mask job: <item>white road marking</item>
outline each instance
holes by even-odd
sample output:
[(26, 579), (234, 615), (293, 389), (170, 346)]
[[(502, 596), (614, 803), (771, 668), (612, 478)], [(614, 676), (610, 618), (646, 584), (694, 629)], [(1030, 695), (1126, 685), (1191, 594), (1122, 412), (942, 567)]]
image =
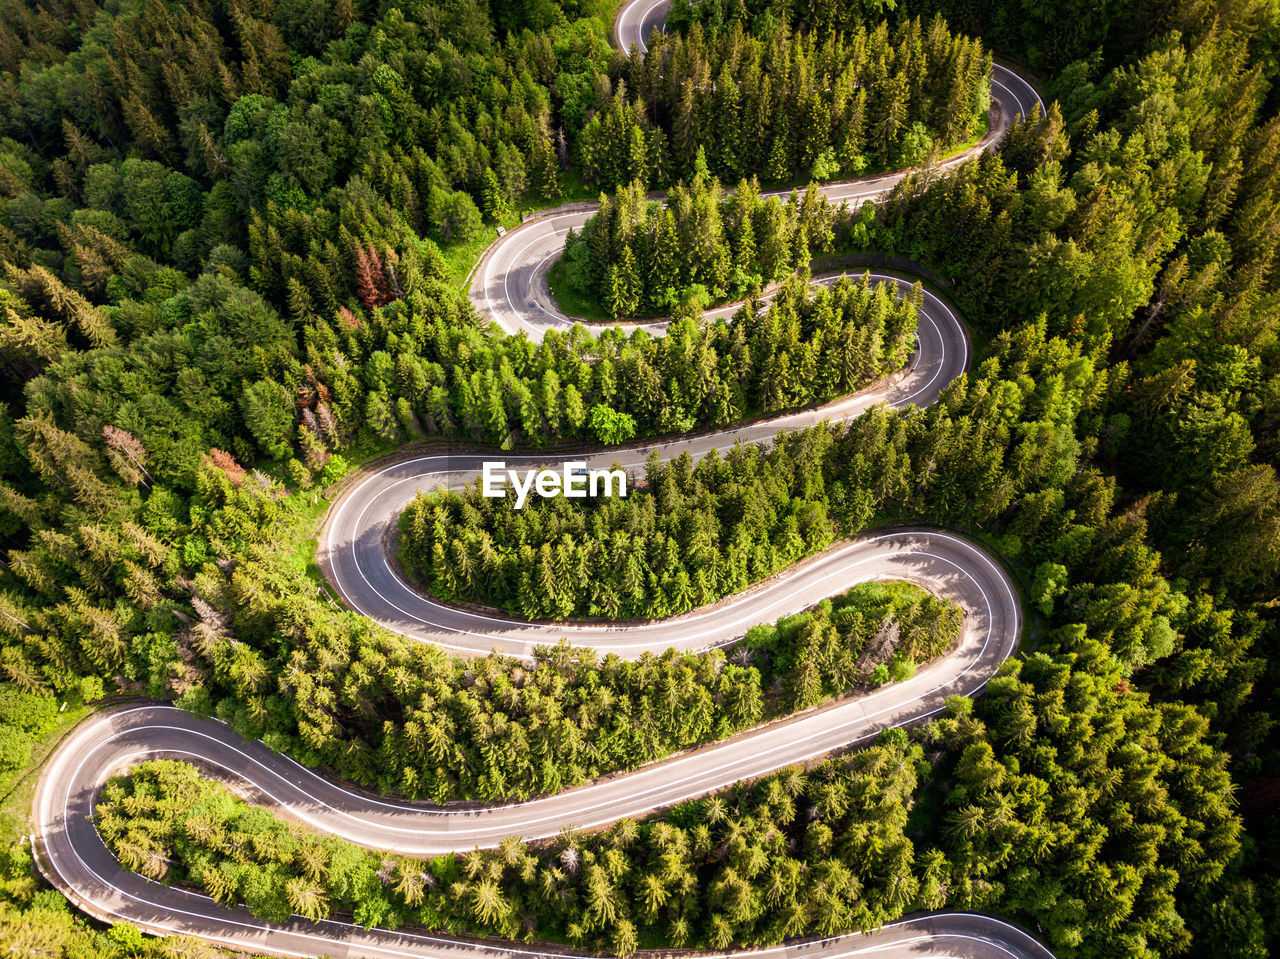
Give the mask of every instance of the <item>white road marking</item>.
[[(384, 957), (422, 957), (430, 946), (497, 959), (564, 959), (563, 951), (544, 952), (515, 946), (466, 943), (445, 937), (365, 928), (337, 920), (310, 922), (294, 917), (294, 922), (311, 931), (238, 918), (203, 894), (170, 888), (132, 874), (127, 881), (164, 891), (157, 900), (141, 896), (104, 876), (87, 861), (66, 831), (72, 824), (72, 798), (90, 805), (101, 778), (88, 774), (91, 759), (121, 738), (154, 733), (159, 740), (174, 734), (193, 737), (196, 747), (202, 739), (244, 761), (247, 769), (231, 769), (212, 760), (209, 753), (179, 748), (154, 747), (107, 758), (107, 765), (112, 768), (154, 755), (180, 755), (219, 765), (232, 777), (237, 777), (303, 819), (328, 830), (333, 828), (329, 820), (285, 802), (261, 781), (276, 779), (305, 797), (310, 806), (323, 807), (353, 827), (421, 836), (424, 828), (374, 822), (325, 802), (313, 790), (328, 789), (370, 809), (385, 809), (409, 815), (443, 817), (446, 823), (466, 823), (467, 819), (492, 818), (505, 811), (552, 810), (520, 821), (521, 825), (546, 826), (541, 836), (555, 835), (564, 824), (555, 807), (572, 803), (572, 815), (606, 813), (579, 828), (595, 828), (616, 820), (618, 803), (609, 793), (618, 791), (618, 780), (600, 781), (557, 796), (466, 811), (395, 803), (352, 792), (340, 784), (329, 782), (285, 755), (273, 754), (272, 759), (298, 771), (297, 783), (229, 741), (192, 728), (145, 721), (106, 736), (92, 745), (68, 776), (67, 765), (81, 741), (136, 713), (171, 711), (185, 717), (176, 707), (138, 707), (107, 714), (83, 728), (63, 744), (41, 780), (38, 801), (49, 865), (76, 897), (102, 914), (133, 922), (153, 932), (194, 933), (214, 943), (290, 956), (313, 955), (276, 944), (281, 941), (318, 944), (316, 951), (328, 951), (337, 943), (362, 954)], [(956, 685), (981, 663), (992, 642), (997, 606), (1012, 619), (1002, 634), (1003, 645), (995, 651), (1002, 660), (1012, 653), (1020, 634), (1020, 611), (1017, 596), (1004, 573), (985, 552), (966, 540), (940, 532), (918, 531), (872, 536), (833, 548), (804, 573), (784, 577), (760, 592), (728, 604), (729, 608), (762, 602), (761, 597), (793, 587), (796, 578), (809, 580), (810, 589), (840, 578), (847, 583), (850, 571), (884, 557), (875, 555), (840, 564), (840, 559), (857, 550), (905, 536), (932, 538), (976, 559), (971, 568), (924, 548), (910, 548), (891, 555), (900, 559), (920, 558), (953, 570), (953, 575), (967, 581), (981, 599), (986, 626), (977, 650), (971, 648), (977, 641), (968, 625), (957, 653), (969, 649), (962, 669), (942, 682), (916, 693), (913, 699), (867, 708), (932, 682), (932, 676), (948, 664), (955, 665), (956, 652), (925, 667), (911, 679), (891, 685), (859, 699), (841, 702), (782, 725), (766, 726), (653, 767), (626, 774), (625, 780), (643, 779), (659, 768), (669, 774), (673, 768), (687, 766), (694, 771), (627, 794), (631, 802), (666, 791), (687, 789), (691, 796), (709, 793), (737, 781), (825, 754), (832, 739), (845, 739), (840, 745), (850, 746), (878, 734), (881, 729), (911, 723), (941, 711), (944, 707), (917, 712), (888, 726), (877, 727), (873, 720)], [(884, 953), (907, 954), (926, 947), (935, 955), (950, 956), (948, 943), (982, 947), (984, 955), (1000, 955), (1024, 959), (1053, 959), (1050, 951), (1018, 926), (995, 917), (963, 912), (944, 912), (884, 924), (882, 932), (934, 925), (951, 920), (982, 924), (1005, 935), (1008, 944), (983, 935), (946, 930), (886, 939), (856, 948), (840, 949), (841, 944), (854, 940), (852, 933), (803, 943), (802, 949), (819, 951), (824, 959), (840, 959)], [(713, 616), (723, 623), (724, 608), (694, 612), (661, 624), (593, 629), (597, 632), (643, 633), (693, 625)], [(928, 380), (909, 396), (895, 401), (902, 406), (929, 391), (946, 366), (946, 338), (930, 310), (922, 310), (922, 330), (927, 322), (929, 335), (937, 334), (941, 351)], [(476, 838), (489, 843), (505, 825), (452, 827), (441, 833), (460, 849), (470, 848)], [(100, 893), (108, 890), (153, 912), (196, 920), (188, 925), (116, 910)], [(62, 841), (85, 873), (93, 878), (96, 887), (90, 893), (63, 872), (55, 846)], [(733, 953), (734, 959), (786, 959), (798, 946), (794, 943)], [(1035, 89), (1007, 69), (994, 64), (992, 81), (1024, 111), (1023, 99), (993, 75), (998, 70), (1026, 88), (1043, 108)], [(899, 182), (899, 175), (834, 188), (862, 190), (846, 198), (883, 197), (885, 190), (867, 191), (878, 184)], [(932, 301), (961, 332), (962, 369), (968, 366), (968, 343), (958, 319), (935, 294), (925, 290), (926, 302)], [(490, 277), (502, 250), (492, 250), (481, 280), (490, 315), (494, 315)], [(697, 438), (692, 443), (703, 444), (721, 437), (753, 435), (771, 425), (767, 423)], [(729, 622), (734, 627), (780, 607), (787, 601), (770, 597), (758, 612), (744, 614)], [(446, 455), (422, 457), (390, 467), (362, 482), (357, 491), (386, 472), (419, 463), (451, 459)], [(646, 18), (668, 0), (655, 0), (643, 12), (636, 30), (639, 49), (648, 50), (643, 37)], [(333, 529), (351, 501), (345, 496), (325, 534), (325, 548), (334, 556)], [(672, 440), (635, 448), (630, 453), (688, 447), (691, 441)], [(981, 568), (1003, 592), (994, 601), (972, 570)], [(467, 617), (496, 625), (519, 626), (517, 621), (467, 612)], [(55, 797), (46, 794), (51, 782), (64, 784), (58, 824)], [(448, 469), (398, 479), (389, 489), (430, 476), (449, 475)], [(591, 632), (593, 628), (567, 625), (550, 627), (548, 632), (567, 631)], [(242, 935), (223, 935), (211, 930), (211, 923), (243, 931)], [(341, 584), (337, 564), (333, 565), (337, 588), (349, 604), (356, 605)], [(517, 264), (528, 247), (549, 237), (541, 231), (516, 254)], [(644, 0), (638, 0), (620, 14), (619, 36), (630, 13)], [(971, 695), (986, 685), (989, 676), (959, 692)], [(802, 421), (804, 413), (781, 417), (771, 422), (780, 427), (789, 420)], [(541, 219), (540, 225), (583, 214), (569, 213)], [(506, 458), (548, 461), (546, 455), (510, 455)], [(510, 270), (503, 272), (503, 293), (512, 307), (508, 284)], [(518, 325), (538, 327), (513, 308)], [(639, 647), (669, 645), (670, 639), (640, 642)], [(862, 406), (856, 397), (834, 405)], [(514, 640), (528, 647), (546, 640)], [(691, 634), (695, 639), (712, 632), (704, 628)], [(174, 905), (174, 900), (193, 904), (190, 910)], [(562, 323), (567, 321), (542, 307), (543, 312)], [(356, 517), (358, 529), (370, 504)], [(210, 903), (205, 911), (193, 911), (200, 903)], [(554, 253), (535, 266), (535, 275)], [(494, 638), (491, 633), (470, 633), (483, 638)], [(392, 841), (392, 851), (408, 844)], [(967, 157), (957, 157), (943, 165), (961, 162)], [(427, 601), (429, 606), (459, 612)], [(599, 794), (583, 806), (581, 799)], [(878, 276), (900, 283), (902, 278)], [(409, 612), (403, 614), (430, 625)], [(858, 726), (870, 727), (864, 732), (855, 731)], [(357, 558), (357, 570), (366, 578)], [(106, 773), (101, 763), (97, 772)]]

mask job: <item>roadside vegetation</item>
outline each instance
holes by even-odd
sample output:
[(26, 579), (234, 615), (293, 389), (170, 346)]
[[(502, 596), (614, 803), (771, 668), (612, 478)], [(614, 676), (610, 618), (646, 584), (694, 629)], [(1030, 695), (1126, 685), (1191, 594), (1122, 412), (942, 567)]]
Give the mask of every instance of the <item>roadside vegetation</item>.
[(97, 959), (124, 959), (129, 956), (150, 959), (222, 959), (230, 954), (193, 940), (161, 940), (146, 938), (138, 929), (124, 922), (104, 931), (78, 916), (59, 892), (43, 887), (35, 872), (29, 838), (29, 818), (40, 769), (57, 742), (90, 711), (84, 706), (45, 696), (25, 693), (8, 684), (0, 684), (0, 945), (4, 955), (18, 959), (33, 957), (82, 956)]
[[(283, 822), (266, 810), (249, 807), (187, 765), (150, 762), (108, 785), (97, 809), (98, 828), (124, 863), (159, 881), (192, 883), (226, 904), (243, 902), (264, 919), (349, 914), (365, 926), (417, 926), (515, 939), (564, 941), (584, 949), (626, 955), (643, 946), (716, 949), (876, 927), (914, 909), (977, 908), (1012, 914), (1038, 913), (1050, 938), (1073, 942), (1070, 955), (1114, 957), (1117, 942), (1148, 944), (1156, 956), (1185, 943), (1188, 933), (1175, 917), (1176, 898), (1218, 877), (1237, 838), (1239, 823), (1226, 802), (1231, 787), (1222, 756), (1207, 740), (1207, 722), (1185, 706), (1154, 705), (1128, 692), (1111, 656), (1089, 641), (1074, 654), (1009, 663), (978, 704), (955, 698), (945, 717), (910, 732), (889, 730), (872, 745), (805, 770), (795, 767), (644, 821), (623, 820), (599, 834), (573, 834), (531, 847), (512, 836), (497, 848), (424, 861), (372, 851)], [(1106, 928), (1085, 917), (1109, 910), (1117, 919)], [(1163, 876), (1162, 882), (1125, 882), (1132, 875)]]
[[(810, 484), (773, 486), (780, 516), (805, 502), (827, 515), (788, 556), (884, 521), (948, 523), (982, 539), (1008, 558), (1037, 617), (1038, 654), (1010, 664), (978, 703), (798, 781), (794, 816), (765, 782), (645, 824), (582, 840), (575, 877), (523, 846), (479, 856), (448, 921), (626, 951), (642, 942), (738, 944), (870, 924), (920, 904), (992, 909), (1039, 927), (1061, 959), (1117, 956), (1255, 959), (1280, 950), (1280, 854), (1272, 772), (1280, 761), (1276, 609), (1280, 567), (1280, 352), (1276, 335), (1280, 194), (1276, 7), (1265, 2), (1060, 4), (951, 0), (816, 7), (784, 1), (700, 4), (701, 34), (663, 44), (693, 65), (673, 115), (643, 91), (645, 65), (610, 51), (603, 11), (591, 5), (268, 3), (48, 3), (0, 5), (0, 676), (24, 696), (77, 703), (109, 693), (153, 693), (227, 720), (248, 735), (362, 784), (417, 797), (513, 797), (551, 790), (636, 761), (632, 754), (530, 765), (552, 738), (591, 734), (610, 664), (550, 648), (538, 660), (560, 706), (553, 726), (495, 721), (506, 700), (458, 715), (457, 689), (520, 690), (529, 667), (494, 657), (467, 664), (389, 634), (324, 600), (294, 534), (325, 488), (368, 450), (431, 437), (506, 448), (673, 433), (815, 401), (824, 394), (811, 335), (771, 340), (773, 367), (756, 367), (747, 328), (770, 329), (769, 312), (730, 326), (686, 316), (668, 340), (555, 333), (539, 346), (491, 330), (455, 289), (465, 250), (522, 203), (550, 202), (582, 184), (610, 193), (643, 174), (657, 188), (700, 179), (698, 145), (711, 178), (768, 177), (777, 142), (794, 179), (814, 176), (809, 120), (769, 134), (742, 113), (734, 137), (700, 126), (738, 85), (733, 36), (784, 50), (795, 90), (854, 27), (894, 21), (868, 98), (906, 89), (923, 122), (971, 123), (979, 103), (951, 112), (948, 91), (980, 90), (984, 49), (927, 19), (935, 13), (1043, 72), (1054, 105), (1013, 129), (1001, 149), (945, 175), (928, 168), (904, 181), (887, 205), (849, 212), (832, 224), (836, 245), (917, 259), (939, 274), (989, 349), (931, 410), (875, 411), (852, 424), (791, 438), (810, 466)], [(34, 885), (21, 849), (6, 852), (0, 936), (45, 955), (200, 954), (204, 947), (94, 931)], [(671, 656), (643, 667), (672, 684), (676, 717), (717, 689), (707, 662)], [(956, 51), (960, 77), (911, 70), (934, 42)], [(583, 152), (611, 116), (625, 117), (626, 140)], [(652, 885), (664, 840), (673, 842), (671, 885)], [(17, 752), (44, 734), (21, 719)], [(522, 886), (526, 856), (548, 886)], [(648, 165), (661, 130), (670, 165)], [(649, 748), (658, 756), (681, 742), (679, 729)], [(581, 583), (561, 603), (592, 608)]]
[(9, 684), (0, 684), (0, 843), (17, 843), (26, 833), (27, 820), (37, 778), (35, 773), (61, 735), (89, 711), (82, 705), (71, 706), (52, 697), (24, 693)]

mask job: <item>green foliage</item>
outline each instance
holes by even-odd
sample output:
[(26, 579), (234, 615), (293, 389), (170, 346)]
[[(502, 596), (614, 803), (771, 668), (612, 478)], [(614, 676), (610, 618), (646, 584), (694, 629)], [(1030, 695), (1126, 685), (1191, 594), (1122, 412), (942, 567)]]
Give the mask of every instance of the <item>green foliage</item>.
[(282, 384), (264, 380), (255, 382), (247, 386), (241, 398), (241, 406), (246, 426), (262, 451), (274, 459), (283, 459), (291, 453), (289, 444), (293, 431), (293, 400), (288, 391)]
[(731, 197), (724, 197), (717, 180), (699, 177), (688, 187), (680, 183), (668, 193), (664, 207), (648, 202), (641, 181), (635, 181), (611, 200), (602, 195), (598, 211), (579, 232), (570, 230), (565, 245), (566, 276), (576, 292), (594, 297), (614, 319), (645, 313), (675, 313), (695, 298), (706, 297), (695, 309), (745, 295), (808, 268), (811, 252), (830, 250), (836, 211), (811, 185), (802, 196), (794, 191), (785, 204), (775, 196), (763, 201), (755, 180), (744, 180)]
[(597, 441), (605, 445), (617, 445), (625, 443), (635, 436), (636, 428), (634, 417), (626, 413), (621, 413), (603, 404), (594, 404), (589, 412), (588, 427)]
[(595, 82), (595, 114), (577, 136), (577, 157), (585, 180), (608, 190), (637, 180), (657, 184), (697, 180), (704, 172), (730, 183), (755, 174), (767, 181), (791, 183), (804, 178), (823, 180), (860, 175), (870, 165), (888, 169), (905, 156), (924, 158), (932, 145), (967, 142), (989, 104), (990, 58), (979, 41), (951, 34), (940, 19), (925, 26), (917, 20), (905, 20), (892, 29), (879, 22), (799, 33), (782, 28), (752, 37), (738, 27), (653, 34), (646, 56), (615, 62), (608, 79)]
[(0, 789), (7, 789), (10, 772), (24, 769), (31, 761), (33, 744), (56, 726), (58, 716), (57, 703), (50, 697), (29, 694), (4, 683), (0, 688)]
[[(641, 942), (664, 941), (702, 949), (777, 942), (804, 930), (828, 935), (849, 929), (870, 930), (913, 909), (996, 909), (1035, 922), (1055, 953), (1077, 959), (1112, 957), (1118, 941), (1132, 954), (1154, 957), (1185, 946), (1188, 937), (1178, 895), (1219, 875), (1238, 848), (1239, 822), (1227, 806), (1231, 788), (1222, 757), (1209, 743), (1206, 722), (1187, 707), (1154, 705), (1126, 685), (1102, 647), (1086, 640), (1071, 654), (1007, 664), (975, 712), (968, 701), (953, 702), (947, 716), (910, 734), (892, 729), (871, 745), (806, 772), (794, 768), (640, 823), (624, 820), (600, 835), (566, 835), (547, 847), (527, 847), (508, 839), (498, 849), (424, 862), (362, 850), (252, 809), (188, 766), (150, 761), (105, 788), (97, 813), (99, 827), (121, 860), (158, 878), (195, 880), (222, 902), (244, 901), (262, 916), (279, 907), (314, 916), (354, 907), (358, 921), (425, 926), (513, 937), (526, 915), (537, 938), (566, 940), (582, 948), (633, 951)], [(864, 608), (878, 597), (865, 595), (853, 601)]]
[(812, 465), (821, 462), (830, 437), (815, 430), (765, 453), (755, 446), (736, 447), (723, 460), (714, 455), (693, 463), (687, 455), (663, 465), (654, 453), (646, 469), (645, 490), (597, 501), (590, 510), (566, 498), (534, 498), (517, 512), (506, 500), (482, 497), (478, 483), (463, 493), (444, 491), (422, 494), (401, 515), (403, 542), (400, 555), (407, 571), (422, 577), (436, 596), (498, 605), (528, 619), (563, 619), (585, 615), (613, 619), (660, 618), (703, 606), (779, 572), (802, 557), (830, 545), (836, 532), (820, 497), (804, 495), (813, 484)]
[(172, 959), (176, 955), (198, 959), (226, 959), (239, 954), (217, 948), (190, 937), (180, 936), (163, 939), (146, 937), (134, 929), (138, 941), (119, 942), (118, 937), (126, 934), (114, 932), (121, 926), (114, 926), (104, 934), (84, 919), (74, 915), (65, 900), (54, 891), (40, 892), (29, 907), (19, 908), (0, 900), (0, 939), (11, 953), (20, 956), (73, 956), (85, 959), (124, 959), (129, 956), (144, 959)]
[(933, 139), (925, 125), (917, 121), (910, 125), (903, 135), (900, 147), (898, 152), (896, 165), (903, 168), (917, 166), (925, 162), (931, 155), (934, 145)]
[[(775, 693), (762, 668), (678, 657), (625, 667), (548, 650), (535, 671), (491, 659), (467, 668), (331, 610), (290, 558), (299, 503), (281, 484), (334, 483), (356, 454), (421, 436), (506, 446), (677, 433), (844, 396), (906, 359), (915, 311), (855, 282), (811, 296), (797, 282), (766, 312), (752, 302), (732, 323), (696, 321), (697, 305), (754, 291), (825, 249), (846, 247), (926, 262), (992, 350), (933, 410), (874, 413), (831, 435), (807, 487), (733, 481), (757, 505), (763, 488), (786, 494), (773, 512), (747, 518), (757, 546), (802, 504), (825, 512), (812, 543), (886, 519), (953, 523), (990, 538), (1023, 578), (1049, 657), (1011, 667), (979, 705), (855, 757), (849, 792), (874, 804), (841, 819), (836, 788), (799, 776), (802, 816), (734, 794), (647, 826), (578, 842), (575, 863), (539, 862), (566, 896), (522, 892), (521, 857), (439, 877), (450, 900), (424, 924), (545, 935), (595, 949), (745, 943), (878, 922), (905, 909), (949, 904), (1009, 912), (1043, 929), (1059, 956), (1260, 954), (1280, 942), (1274, 786), (1280, 423), (1276, 322), (1280, 125), (1274, 122), (1277, 21), (1275, 4), (996, 3), (989, 0), (679, 3), (650, 57), (614, 57), (599, 4), (519, 2), (358, 6), (344, 0), (252, 6), (195, 0), (179, 5), (0, 5), (0, 674), (6, 681), (0, 753), (15, 772), (57, 692), (76, 702), (126, 690), (170, 696), (361, 782), (421, 796), (511, 796), (558, 789), (840, 688), (857, 642), (821, 611), (772, 629), (806, 652)], [(540, 346), (489, 331), (453, 288), (494, 220), (586, 181), (606, 189), (687, 180), (666, 216), (628, 189), (566, 253), (570, 281), (621, 314), (676, 312), (668, 337), (551, 333)], [(721, 203), (713, 181), (825, 179), (916, 161), (970, 138), (989, 98), (986, 46), (919, 17), (935, 13), (1042, 71), (1061, 104), (1011, 127), (999, 151), (951, 172), (909, 176), (890, 203), (835, 218), (807, 197), (750, 206), (751, 188)], [(5, 851), (0, 940), (32, 954), (119, 957), (127, 950), (33, 887), (26, 852)], [(599, 688), (631, 706), (664, 681), (679, 697), (564, 769), (539, 729), (598, 741)], [(482, 720), (517, 709), (491, 765), (474, 745), (488, 729), (450, 698), (469, 683), (487, 698)], [(288, 907), (275, 871), (236, 873), (241, 896), (272, 915)], [(342, 891), (363, 922), (393, 922), (400, 907), (378, 883)], [(1225, 755), (1229, 753), (1250, 838), (1236, 855)], [(754, 849), (777, 863), (776, 903), (764, 888)], [(661, 859), (682, 866), (667, 886), (642, 871)], [(907, 657), (874, 665), (867, 679), (905, 675)], [(320, 908), (312, 885), (293, 886), (300, 908)], [(728, 516), (728, 505), (707, 501), (689, 515)]]
[(1029, 589), (1029, 597), (1037, 610), (1045, 617), (1052, 615), (1056, 599), (1066, 591), (1068, 583), (1068, 572), (1065, 566), (1057, 563), (1045, 562), (1036, 567), (1034, 579)]
[[(1183, 950), (1191, 939), (1178, 905), (1188, 892), (1216, 879), (1238, 850), (1239, 823), (1226, 802), (1231, 790), (1225, 757), (1211, 746), (1206, 721), (1187, 706), (1154, 704), (1128, 687), (1104, 649), (1086, 640), (1062, 656), (1034, 655), (1024, 663), (1009, 662), (981, 702), (977, 719), (961, 714), (924, 728), (920, 739), (947, 756), (932, 771), (946, 797), (936, 824), (951, 870), (950, 902), (962, 908), (994, 909), (1036, 917), (1056, 955), (1113, 956), (1118, 944), (1125, 953), (1155, 957)], [(1115, 781), (1115, 789), (1102, 788), (1100, 779)]]
[(144, 934), (136, 927), (125, 921), (111, 926), (107, 933), (107, 937), (127, 954), (134, 956), (144, 954), (146, 941)]

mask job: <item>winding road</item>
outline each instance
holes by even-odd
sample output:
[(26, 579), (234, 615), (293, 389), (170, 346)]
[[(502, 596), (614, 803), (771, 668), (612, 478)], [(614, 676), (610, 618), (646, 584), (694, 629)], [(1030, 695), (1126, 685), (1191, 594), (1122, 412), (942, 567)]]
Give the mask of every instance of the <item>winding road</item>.
[[(369, 847), (420, 856), (495, 846), (507, 835), (541, 839), (646, 813), (867, 740), (884, 729), (918, 721), (943, 709), (947, 696), (976, 694), (1017, 646), (1020, 629), (1018, 597), (1005, 571), (982, 548), (961, 537), (931, 529), (885, 531), (838, 544), (773, 581), (708, 608), (657, 623), (619, 626), (533, 624), (439, 604), (404, 584), (388, 560), (385, 539), (402, 507), (422, 488), (471, 481), (485, 455), (428, 455), (397, 462), (363, 476), (334, 506), (323, 531), (317, 559), (348, 605), (396, 632), (473, 656), (495, 648), (519, 658), (561, 637), (630, 658), (673, 647), (694, 650), (734, 643), (753, 625), (801, 610), (860, 581), (878, 578), (909, 579), (960, 603), (966, 614), (959, 644), (910, 678), (857, 699), (843, 700), (588, 786), (519, 804), (458, 808), (382, 800), (326, 779), (216, 721), (203, 720), (167, 705), (139, 705), (98, 714), (80, 726), (60, 746), (42, 774), (35, 805), (37, 859), (44, 874), (80, 908), (105, 922), (128, 921), (155, 934), (189, 934), (220, 945), (287, 956), (452, 957), (459, 959), (552, 959), (565, 953), (360, 927), (338, 921), (269, 923), (190, 891), (160, 885), (121, 868), (94, 828), (91, 810), (103, 781), (146, 758), (193, 760), (256, 801), (279, 808), (295, 819)], [(910, 366), (893, 380), (826, 406), (726, 431), (580, 457), (592, 465), (640, 466), (653, 450), (663, 458), (727, 448), (737, 442), (767, 441), (779, 431), (857, 416), (876, 403), (926, 405), (969, 364), (970, 349), (963, 325), (942, 300), (926, 291), (920, 317), (919, 344)], [(942, 911), (900, 920), (869, 937), (846, 935), (733, 954), (768, 959), (932, 956), (977, 959), (1053, 959), (1049, 950), (1025, 930), (994, 916)], [(548, 214), (510, 233), (489, 250), (470, 292), (475, 305), (507, 329), (537, 336), (572, 319), (559, 314), (545, 292), (545, 270), (563, 243), (564, 232), (586, 220), (589, 210)], [(997, 67), (990, 134), (980, 145), (946, 162), (956, 164), (997, 141), (1012, 117), (1040, 100), (1017, 75)], [(668, 0), (633, 0), (617, 16), (614, 39), (622, 48), (639, 47), (666, 16)], [(832, 199), (873, 199), (890, 191), (901, 174), (827, 187)], [(550, 457), (505, 455), (506, 462), (548, 462)], [(880, 282), (904, 284), (898, 277), (876, 276)]]
[[(553, 456), (544, 454), (435, 454), (398, 461), (365, 474), (334, 506), (322, 532), (317, 558), (328, 579), (348, 606), (400, 634), (441, 645), (458, 653), (483, 654), (494, 650), (529, 659), (535, 647), (562, 638), (630, 658), (668, 648), (699, 649), (736, 642), (753, 625), (802, 609), (840, 590), (844, 553), (838, 549), (776, 581), (706, 609), (652, 624), (619, 626), (546, 626), (448, 606), (416, 591), (394, 570), (386, 544), (404, 507), (420, 490), (439, 485), (456, 486), (474, 481), (484, 461), (499, 459), (514, 467), (553, 462)], [(639, 471), (654, 451), (664, 460), (688, 453), (696, 458), (716, 449), (723, 451), (740, 442), (767, 442), (778, 433), (801, 429), (825, 420), (838, 421), (857, 417), (875, 404), (926, 406), (967, 367), (971, 353), (964, 326), (942, 299), (925, 290), (919, 317), (917, 350), (906, 370), (886, 382), (826, 405), (719, 432), (580, 456), (589, 468), (616, 465)], [(859, 570), (861, 579), (893, 575), (922, 578), (925, 555), (912, 552), (911, 560), (882, 548), (875, 563)], [(877, 275), (881, 282), (910, 285), (896, 277)]]
[[(576, 204), (572, 209), (550, 210), (526, 222), (492, 246), (475, 272), (469, 291), (471, 301), (482, 314), (509, 332), (521, 332), (539, 341), (548, 329), (565, 329), (579, 322), (559, 310), (547, 289), (547, 275), (563, 248), (569, 229), (579, 230), (595, 211), (595, 204)], [(942, 161), (937, 167), (943, 170), (960, 164), (997, 145), (1015, 116), (1030, 114), (1038, 105), (1043, 113), (1044, 103), (1032, 85), (1009, 68), (993, 63), (988, 131), (977, 144)], [(647, 50), (645, 41), (652, 31), (661, 27), (671, 6), (669, 0), (632, 0), (616, 15), (613, 40), (622, 50)], [(888, 196), (909, 171), (824, 185), (820, 192), (832, 203), (876, 201)], [(705, 311), (704, 316), (712, 318), (733, 313), (734, 306)], [(663, 323), (643, 324), (620, 324), (624, 330), (640, 325), (659, 333)], [(791, 190), (764, 192), (762, 196), (787, 196)], [(595, 324), (583, 324), (594, 333), (602, 328)]]

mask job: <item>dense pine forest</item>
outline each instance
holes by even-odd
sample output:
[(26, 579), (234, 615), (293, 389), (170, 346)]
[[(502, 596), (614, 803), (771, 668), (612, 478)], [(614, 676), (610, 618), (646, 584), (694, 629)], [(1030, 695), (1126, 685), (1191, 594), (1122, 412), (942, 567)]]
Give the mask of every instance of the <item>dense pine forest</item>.
[[(724, 450), (716, 460), (653, 468), (647, 490), (614, 507), (539, 504), (518, 518), (462, 493), (430, 494), (406, 513), (405, 564), (439, 593), (545, 617), (666, 615), (704, 603), (857, 532), (890, 522), (948, 524), (984, 541), (1009, 563), (1031, 618), (1022, 650), (976, 699), (870, 746), (601, 832), (422, 863), (355, 849), (249, 808), (180, 765), (147, 765), (103, 793), (100, 829), (127, 867), (277, 916), (289, 912), (562, 942), (624, 955), (646, 945), (722, 948), (875, 926), (912, 910), (948, 907), (998, 912), (1034, 928), (1062, 959), (1174, 956), (1259, 959), (1280, 950), (1279, 643), (1280, 457), (1280, 12), (1262, 0), (1135, 2), (681, 0), (647, 56), (612, 49), (607, 4), (323, 0), (0, 0), (0, 893), (0, 939), (12, 956), (204, 957), (213, 947), (84, 920), (37, 878), (25, 837), (34, 764), (86, 706), (123, 695), (164, 697), (335, 776), (412, 799), (515, 799), (560, 790), (905, 674), (951, 643), (957, 610), (906, 588), (855, 590), (794, 619), (758, 627), (729, 654), (667, 654), (630, 663), (551, 645), (527, 663), (496, 656), (466, 661), (395, 635), (329, 601), (311, 558), (317, 520), (351, 467), (408, 443), (530, 449), (668, 435), (822, 403), (860, 388), (906, 361), (918, 306), (855, 280), (808, 291), (809, 258), (821, 252), (896, 257), (926, 266), (972, 328), (978, 357), (930, 409), (885, 410), (786, 437), (775, 453)], [(534, 342), (491, 327), (459, 288), (496, 229), (567, 198), (599, 202), (596, 221), (566, 247), (565, 273), (613, 316), (676, 312), (667, 337), (574, 329)], [(982, 134), (992, 53), (1037, 71), (1051, 106), (1012, 128), (999, 149), (943, 173), (932, 161)], [(884, 205), (842, 210), (820, 203), (809, 182), (918, 166)], [(592, 570), (603, 540), (637, 538), (636, 569)], [(698, 307), (737, 295), (750, 299), (731, 321), (704, 321)], [(510, 570), (523, 549), (539, 555), (527, 582)], [(759, 199), (758, 182), (798, 190), (784, 201)], [(775, 280), (783, 287), (771, 307), (750, 297)], [(645, 188), (670, 189), (666, 210), (645, 200)]]
[(735, 297), (740, 298), (808, 267), (814, 254), (832, 250), (836, 212), (811, 186), (803, 197), (794, 191), (786, 205), (774, 197), (762, 200), (756, 180), (742, 181), (730, 197), (725, 197), (717, 180), (708, 178), (704, 163), (689, 185), (679, 184), (668, 193), (663, 204), (649, 204), (639, 179), (612, 198), (603, 195), (597, 211), (580, 232), (569, 230), (559, 268), (572, 291), (600, 305), (614, 319), (639, 315), (670, 314)]
[(687, 34), (657, 34), (646, 56), (614, 61), (614, 100), (583, 126), (580, 141), (582, 174), (587, 181), (604, 185), (640, 180), (656, 184), (694, 177), (701, 165), (726, 183), (753, 176), (776, 184), (857, 176), (873, 169), (907, 167), (968, 141), (984, 123), (988, 107), (990, 60), (980, 41), (950, 33), (942, 20), (907, 19), (890, 31), (885, 23), (851, 24), (845, 30), (792, 33), (785, 29), (770, 31), (766, 38), (744, 34), (740, 27), (704, 33), (698, 25)]

